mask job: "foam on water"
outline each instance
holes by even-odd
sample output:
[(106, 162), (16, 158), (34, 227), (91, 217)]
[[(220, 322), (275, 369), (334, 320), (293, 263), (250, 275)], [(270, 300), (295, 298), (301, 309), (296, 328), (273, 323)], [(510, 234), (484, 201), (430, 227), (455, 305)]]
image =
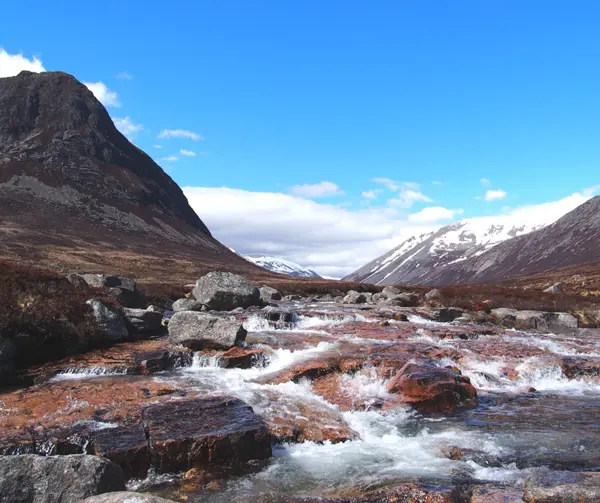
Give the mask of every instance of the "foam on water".
[(84, 368), (68, 368), (63, 370), (51, 378), (51, 382), (74, 379), (87, 379), (97, 377), (112, 376), (127, 375), (127, 369), (123, 368), (95, 367), (86, 367)]

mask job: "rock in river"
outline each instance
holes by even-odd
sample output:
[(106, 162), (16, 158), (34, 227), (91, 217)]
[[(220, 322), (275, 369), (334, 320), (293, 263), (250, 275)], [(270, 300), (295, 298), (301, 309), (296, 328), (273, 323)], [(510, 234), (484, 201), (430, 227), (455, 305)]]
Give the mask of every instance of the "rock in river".
[(105, 459), (87, 455), (76, 455), (49, 457), (28, 454), (16, 456), (0, 456), (0, 503), (73, 503), (88, 497), (113, 491), (121, 491), (125, 489), (123, 473), (119, 466)]
[(191, 311), (183, 311), (174, 314), (168, 323), (169, 342), (173, 344), (180, 344), (193, 350), (210, 349), (228, 349), (245, 340), (247, 332), (239, 322), (233, 317), (223, 317)]
[(589, 503), (595, 503), (600, 501), (600, 473), (582, 472), (553, 472), (549, 470), (542, 470), (531, 475), (526, 479), (523, 498), (528, 503), (562, 503), (566, 502)]
[(97, 299), (92, 299), (87, 301), (87, 303), (92, 309), (94, 317), (100, 329), (105, 335), (106, 339), (112, 342), (119, 342), (129, 338), (129, 333), (122, 315), (117, 308), (107, 303)]
[(198, 279), (192, 293), (195, 299), (206, 305), (209, 310), (224, 311), (229, 311), (239, 307), (245, 308), (261, 305), (261, 298), (259, 289), (242, 277), (232, 273), (215, 271), (217, 272), (211, 272), (203, 277)]

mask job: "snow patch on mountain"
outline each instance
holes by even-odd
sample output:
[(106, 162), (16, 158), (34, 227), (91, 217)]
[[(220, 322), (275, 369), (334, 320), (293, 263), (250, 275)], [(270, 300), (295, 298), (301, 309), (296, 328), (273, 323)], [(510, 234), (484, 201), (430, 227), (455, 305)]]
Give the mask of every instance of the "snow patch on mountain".
[(439, 269), (481, 254), (500, 243), (512, 238), (538, 230), (555, 222), (562, 214), (550, 212), (543, 214), (539, 214), (534, 218), (523, 219), (520, 213), (490, 217), (478, 217), (462, 220), (445, 226), (435, 231), (411, 237), (389, 252), (379, 257), (348, 276), (344, 280), (377, 284), (416, 283), (427, 284), (429, 277), (434, 269), (439, 277)]
[(311, 277), (318, 278), (322, 277), (315, 272), (309, 269), (305, 268), (294, 262), (285, 259), (269, 256), (244, 256), (245, 259), (263, 268), (276, 273), (297, 277)]

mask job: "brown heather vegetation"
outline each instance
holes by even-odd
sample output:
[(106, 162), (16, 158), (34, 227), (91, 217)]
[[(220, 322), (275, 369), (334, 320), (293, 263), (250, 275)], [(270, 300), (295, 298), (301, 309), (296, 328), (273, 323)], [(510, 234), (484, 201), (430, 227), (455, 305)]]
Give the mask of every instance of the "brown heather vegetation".
[(97, 327), (86, 302), (89, 298), (102, 295), (102, 291), (98, 289), (75, 287), (64, 278), (51, 271), (12, 263), (0, 260), (0, 347), (7, 351), (7, 340), (14, 345), (15, 357), (14, 362), (20, 367), (35, 363), (56, 359), (94, 345), (98, 342), (99, 335)]

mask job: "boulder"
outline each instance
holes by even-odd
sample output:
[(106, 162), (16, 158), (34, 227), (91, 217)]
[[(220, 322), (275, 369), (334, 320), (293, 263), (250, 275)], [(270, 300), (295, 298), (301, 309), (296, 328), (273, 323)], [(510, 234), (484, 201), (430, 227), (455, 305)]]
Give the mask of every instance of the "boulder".
[(373, 295), (371, 300), (374, 302), (378, 302), (386, 300), (388, 298), (381, 292), (373, 294)]
[(398, 288), (391, 286), (386, 286), (382, 291), (383, 296), (389, 299), (396, 296), (400, 294), (401, 292)]
[(390, 393), (402, 395), (403, 401), (411, 405), (421, 412), (450, 412), (455, 410), (459, 404), (465, 400), (476, 398), (477, 392), (470, 382), (469, 378), (450, 369), (426, 365), (422, 365), (408, 362), (404, 365), (397, 374), (388, 381), (387, 389)]
[(367, 297), (362, 293), (357, 292), (352, 290), (350, 290), (343, 299), (342, 302), (345, 304), (362, 304), (367, 302)]
[(209, 310), (224, 311), (229, 311), (238, 307), (247, 308), (251, 306), (259, 306), (261, 303), (260, 290), (253, 285), (244, 278), (236, 274), (225, 272), (211, 272), (197, 281), (192, 293), (195, 299), (206, 305)]
[(185, 311), (201, 311), (203, 304), (197, 300), (193, 298), (182, 298), (175, 301), (172, 306), (172, 310), (176, 312)]
[(418, 306), (419, 302), (419, 295), (412, 293), (400, 293), (395, 295), (391, 295), (391, 294), (387, 296), (387, 304), (402, 307), (413, 307)]
[(123, 308), (123, 313), (126, 322), (132, 332), (155, 332), (161, 330), (161, 322), (163, 316), (161, 312), (147, 310), (143, 309)]
[(562, 292), (563, 288), (563, 287), (562, 283), (557, 283), (543, 290), (544, 293), (552, 293), (554, 294)]
[(125, 484), (122, 470), (119, 466), (108, 460), (88, 455), (72, 455), (52, 457), (28, 454), (13, 456), (0, 456), (0, 503), (74, 503), (88, 497), (109, 492), (125, 490)]
[(292, 294), (291, 295), (287, 295), (283, 297), (283, 300), (288, 301), (298, 301), (302, 300), (302, 295)]
[(282, 300), (282, 296), (280, 292), (273, 288), (268, 286), (262, 286), (259, 291), (260, 291), (260, 297), (263, 303), (268, 303), (272, 301), (278, 301)]
[(514, 328), (516, 323), (517, 310), (513, 309), (505, 308), (499, 308), (495, 309), (492, 309), (490, 315), (491, 320), (497, 324), (503, 327), (510, 328)]
[(109, 276), (101, 274), (81, 274), (80, 276), (90, 287), (118, 288), (132, 292), (136, 291), (137, 286), (135, 281), (125, 277), (115, 276)]
[(528, 310), (517, 311), (515, 323), (515, 328), (522, 330), (528, 330), (530, 329), (553, 332), (560, 332), (577, 330), (579, 326), (579, 322), (577, 318), (567, 313), (556, 312), (558, 313)]
[(152, 448), (152, 457), (155, 468), (162, 473), (185, 471), (197, 466), (233, 464), (270, 458), (272, 454), (271, 445), (271, 436), (267, 431), (260, 418), (254, 414), (252, 408), (237, 398), (215, 397), (196, 400), (174, 401), (152, 405), (143, 410), (143, 420)]
[(451, 307), (446, 308), (440, 308), (434, 310), (435, 316), (435, 320), (439, 322), (446, 323), (454, 321), (459, 318), (463, 316), (465, 312), (463, 309)]
[(210, 349), (228, 349), (245, 340), (247, 333), (242, 324), (236, 321), (235, 317), (224, 317), (190, 311), (183, 311), (174, 314), (168, 324), (169, 342), (173, 344), (180, 344), (193, 350)]
[(107, 494), (95, 496), (86, 499), (81, 503), (176, 503), (170, 500), (148, 494), (126, 491), (123, 492), (115, 492)]
[(589, 503), (600, 501), (600, 473), (596, 472), (569, 472), (567, 471), (555, 472), (548, 470), (541, 470), (531, 475), (526, 479), (524, 487), (523, 500), (528, 503), (561, 503), (566, 502)]
[(104, 333), (106, 340), (114, 342), (123, 341), (129, 337), (129, 333), (123, 316), (117, 308), (109, 304), (98, 299), (91, 299), (86, 302), (91, 308), (95, 319), (100, 329)]
[(439, 289), (433, 289), (426, 293), (424, 296), (425, 303), (429, 305), (436, 305), (440, 303), (442, 298), (442, 295)]

